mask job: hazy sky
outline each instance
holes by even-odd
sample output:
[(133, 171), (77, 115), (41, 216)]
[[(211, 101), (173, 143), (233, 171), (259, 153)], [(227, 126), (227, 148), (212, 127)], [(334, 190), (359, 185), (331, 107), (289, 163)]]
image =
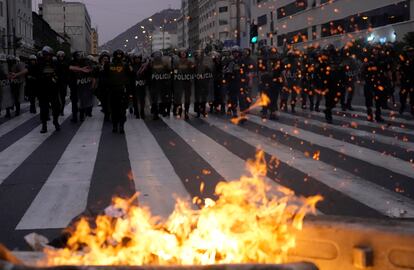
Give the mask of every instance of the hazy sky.
[[(100, 44), (103, 44), (136, 23), (160, 10), (168, 8), (180, 8), (180, 0), (77, 0), (76, 2), (82, 2), (86, 4), (91, 17), (93, 26), (98, 26), (98, 29), (100, 37)], [(32, 0), (33, 4), (33, 9), (37, 11), (37, 7), (41, 0)], [(74, 2), (71, 0), (67, 0), (65, 1)]]

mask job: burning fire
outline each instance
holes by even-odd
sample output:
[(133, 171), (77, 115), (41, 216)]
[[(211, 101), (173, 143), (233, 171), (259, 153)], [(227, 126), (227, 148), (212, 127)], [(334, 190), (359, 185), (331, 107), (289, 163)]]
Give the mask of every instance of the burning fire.
[(136, 197), (127, 200), (119, 198), (114, 198), (112, 207), (117, 210), (118, 215), (99, 215), (92, 226), (86, 219), (80, 220), (75, 227), (65, 249), (55, 249), (49, 248), (45, 249), (46, 258), (42, 265), (187, 265), (198, 265), (236, 263), (280, 263), (285, 261), (288, 251), (295, 247), (295, 231), (301, 230), (304, 217), (308, 212), (315, 212), (315, 205), (323, 197), (297, 198), (292, 191), (282, 188), (276, 191), (282, 196), (269, 195), (274, 191), (265, 181), (267, 168), (264, 152), (258, 151), (256, 159), (246, 162), (249, 174), (236, 181), (219, 183), (215, 189), (218, 200), (204, 199), (204, 204), (195, 210), (189, 202), (178, 199), (174, 211), (166, 220), (153, 216), (148, 208), (135, 206)]
[(241, 116), (236, 118), (231, 119), (231, 122), (234, 124), (238, 124), (240, 121), (245, 120), (247, 119), (246, 114), (250, 111), (258, 107), (261, 107), (266, 106), (270, 104), (270, 99), (267, 95), (262, 93), (259, 97), (254, 104), (252, 104), (249, 108), (244, 111), (241, 112)]

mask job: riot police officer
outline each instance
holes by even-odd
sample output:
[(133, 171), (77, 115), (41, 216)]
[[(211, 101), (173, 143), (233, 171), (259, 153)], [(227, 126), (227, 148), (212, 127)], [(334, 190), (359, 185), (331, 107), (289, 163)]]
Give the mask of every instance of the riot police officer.
[(249, 82), (248, 81), (248, 66), (244, 62), (242, 58), (242, 53), (239, 46), (234, 46), (232, 49), (232, 59), (227, 67), (228, 79), (230, 107), (233, 117), (237, 117), (238, 115), (237, 110), (240, 106), (241, 116), (243, 117), (246, 110), (249, 108), (250, 100), (248, 89)]
[(289, 96), (290, 98), (290, 102), (291, 112), (295, 114), (295, 109), (297, 101), (297, 96), (301, 93), (302, 89), (301, 82), (301, 63), (299, 59), (298, 53), (294, 51), (288, 51), (286, 61), (284, 65), (283, 74), (285, 82), (285, 86), (283, 89), (281, 96), (281, 109), (287, 113), (288, 107)]
[(10, 110), (13, 107), (14, 103), (11, 87), (9, 77), (9, 71), (7, 61), (7, 56), (4, 54), (0, 54), (0, 84), (1, 82), (0, 89), (0, 103), (1, 101), (0, 108), (2, 109), (6, 109), (6, 117), (9, 118), (11, 117)]
[(145, 117), (146, 95), (148, 80), (149, 82), (149, 68), (148, 63), (144, 62), (143, 56), (141, 54), (137, 55), (132, 55), (132, 68), (133, 72), (132, 72), (134, 80), (133, 85), (134, 90), (132, 94), (133, 98), (132, 97), (133, 102), (134, 112), (137, 119), (142, 118), (144, 121)]
[(36, 114), (36, 99), (38, 92), (39, 85), (38, 82), (39, 79), (38, 64), (36, 55), (30, 55), (28, 64), (27, 69), (28, 71), (26, 79), (26, 93), (28, 97), (30, 105), (30, 113)]
[(323, 73), (322, 76), (323, 80), (322, 80), (325, 85), (324, 91), (325, 101), (325, 112), (324, 110), (326, 120), (328, 123), (332, 123), (332, 111), (340, 99), (341, 93), (343, 93), (344, 82), (345, 78), (345, 72), (343, 67), (341, 64), (341, 60), (335, 47), (332, 44), (327, 46), (325, 53), (326, 53), (327, 58), (320, 67)]
[(171, 84), (170, 86), (171, 76), (171, 63), (164, 58), (161, 51), (157, 51), (153, 53), (153, 57), (152, 61), (150, 65), (150, 72), (151, 76), (150, 89), (151, 111), (154, 120), (159, 120), (159, 113), (166, 117), (168, 112), (166, 108), (171, 97), (170, 96)]
[(202, 114), (205, 118), (207, 116), (206, 107), (208, 96), (212, 92), (213, 86), (213, 62), (209, 57), (205, 56), (203, 50), (199, 50), (195, 52), (195, 66), (194, 70), (195, 74), (194, 79), (195, 99), (194, 106), (196, 110), (197, 116), (199, 118)]
[(343, 111), (349, 110), (353, 110), (352, 106), (352, 102), (355, 91), (355, 86), (359, 71), (357, 63), (355, 59), (351, 55), (349, 48), (345, 47), (342, 51), (342, 56), (345, 72), (345, 79), (344, 83), (343, 92), (341, 95), (341, 106)]
[(285, 84), (283, 73), (283, 66), (281, 58), (277, 51), (278, 50), (274, 47), (270, 49), (270, 53), (268, 56), (269, 59), (263, 58), (259, 64), (261, 71), (261, 81), (259, 86), (261, 93), (266, 95), (270, 99), (270, 103), (263, 106), (262, 113), (262, 117), (265, 119), (270, 112), (269, 119), (273, 120), (277, 119), (276, 112), (278, 109), (278, 102), (279, 96)]
[(386, 89), (390, 79), (389, 76), (389, 70), (385, 61), (381, 59), (380, 50), (382, 49), (379, 47), (374, 47), (371, 51), (368, 62), (364, 64), (363, 69), (363, 76), (365, 81), (364, 92), (368, 118), (369, 122), (374, 120), (372, 109), (375, 100), (375, 120), (378, 122), (383, 122), (384, 120), (381, 115), (381, 110), (384, 105), (386, 101), (387, 95)]
[(27, 72), (26, 68), (24, 63), (20, 62), (19, 59), (14, 56), (11, 55), (7, 57), (8, 67), (9, 70), (11, 75), (11, 87), (14, 103), (15, 110), (15, 114), (16, 116), (20, 115), (20, 105), (22, 101), (23, 103), (24, 97), (24, 93), (25, 75)]
[(47, 46), (45, 46), (42, 50), (43, 55), (41, 63), (39, 63), (39, 83), (42, 87), (39, 90), (38, 98), (39, 98), (40, 111), (40, 115), (42, 126), (41, 133), (47, 133), (47, 122), (49, 118), (49, 108), (52, 108), (53, 124), (55, 127), (56, 131), (60, 131), (60, 125), (58, 119), (60, 114), (60, 110), (61, 106), (59, 98), (59, 93), (57, 89), (57, 70), (56, 65), (53, 61), (53, 49)]
[(184, 49), (180, 49), (178, 52), (178, 59), (173, 63), (174, 77), (174, 98), (173, 115), (181, 117), (183, 110), (183, 96), (184, 98), (184, 115), (186, 120), (190, 119), (189, 118), (189, 111), (191, 99), (192, 84), (194, 76), (194, 65), (188, 58), (188, 52)]
[(98, 78), (97, 95), (102, 107), (102, 111), (104, 114), (104, 120), (105, 122), (110, 121), (110, 116), (109, 95), (108, 78), (107, 76), (109, 72), (110, 56), (109, 52), (107, 51), (102, 51), (99, 57), (98, 62), (99, 62), (98, 69)]
[(61, 104), (60, 113), (63, 116), (64, 109), (66, 101), (68, 83), (69, 75), (69, 66), (65, 59), (66, 55), (64, 51), (58, 51), (56, 54), (57, 59), (56, 63), (57, 71), (57, 79), (58, 77), (57, 85)]
[(109, 66), (108, 75), (108, 80), (110, 103), (110, 107), (112, 119), (113, 127), (113, 132), (115, 133), (119, 131), (122, 135), (124, 132), (124, 125), (126, 121), (126, 112), (128, 99), (127, 92), (129, 81), (130, 71), (129, 66), (124, 63), (124, 52), (121, 50), (116, 50), (113, 54), (113, 59)]
[(400, 79), (400, 101), (401, 105), (399, 110), (400, 114), (403, 114), (406, 108), (407, 98), (408, 96), (410, 100), (410, 113), (414, 116), (414, 47), (404, 46), (404, 52), (400, 60), (398, 71)]

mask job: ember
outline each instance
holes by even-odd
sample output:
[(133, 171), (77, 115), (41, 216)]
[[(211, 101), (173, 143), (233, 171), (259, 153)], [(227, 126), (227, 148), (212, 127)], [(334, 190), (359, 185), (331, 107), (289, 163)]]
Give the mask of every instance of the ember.
[(264, 152), (257, 152), (256, 159), (246, 162), (249, 174), (236, 181), (219, 183), (216, 188), (217, 200), (204, 199), (201, 208), (194, 211), (189, 202), (178, 199), (174, 211), (166, 221), (152, 215), (149, 209), (134, 205), (135, 197), (129, 200), (114, 198), (112, 207), (119, 210), (120, 214), (115, 217), (104, 215), (97, 217), (93, 226), (84, 218), (75, 226), (65, 249), (45, 249), (46, 259), (38, 264), (51, 266), (58, 265), (200, 265), (234, 263), (281, 263), (286, 261), (288, 251), (295, 247), (295, 232), (302, 229), (302, 221), (307, 213), (314, 212), (316, 203), (321, 200), (321, 196), (298, 199), (291, 190), (284, 189), (276, 190), (280, 196), (276, 197), (274, 191), (265, 181), (267, 169)]

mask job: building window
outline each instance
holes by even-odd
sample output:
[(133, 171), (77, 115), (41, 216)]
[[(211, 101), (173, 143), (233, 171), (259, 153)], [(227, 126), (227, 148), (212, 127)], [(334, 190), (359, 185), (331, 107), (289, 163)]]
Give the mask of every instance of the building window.
[(297, 43), (306, 42), (308, 39), (308, 29), (306, 28), (300, 30), (291, 32), (286, 34), (280, 35), (278, 37), (278, 41), (277, 39), (278, 46), (282, 46), (286, 43), (285, 42), (288, 44), (293, 44)]
[(257, 24), (259, 27), (267, 24), (267, 14), (265, 14), (263, 15), (259, 17), (258, 16), (257, 22), (258, 22)]
[(329, 22), (322, 25), (321, 36), (326, 37), (334, 35), (338, 35), (363, 30), (370, 28), (375, 28), (400, 22), (406, 21), (410, 19), (410, 14), (409, 1), (404, 1), (399, 3), (390, 5), (359, 14), (354, 15), (341, 19)]
[(219, 20), (219, 24), (220, 26), (223, 25), (228, 25), (228, 21), (226, 20)]
[(219, 7), (219, 13), (223, 13), (228, 12), (228, 7), (226, 6), (222, 6), (224, 7)]
[(277, 18), (280, 19), (293, 15), (297, 13), (306, 9), (307, 7), (307, 0), (296, 0), (296, 1), (283, 7), (278, 8), (277, 13)]

